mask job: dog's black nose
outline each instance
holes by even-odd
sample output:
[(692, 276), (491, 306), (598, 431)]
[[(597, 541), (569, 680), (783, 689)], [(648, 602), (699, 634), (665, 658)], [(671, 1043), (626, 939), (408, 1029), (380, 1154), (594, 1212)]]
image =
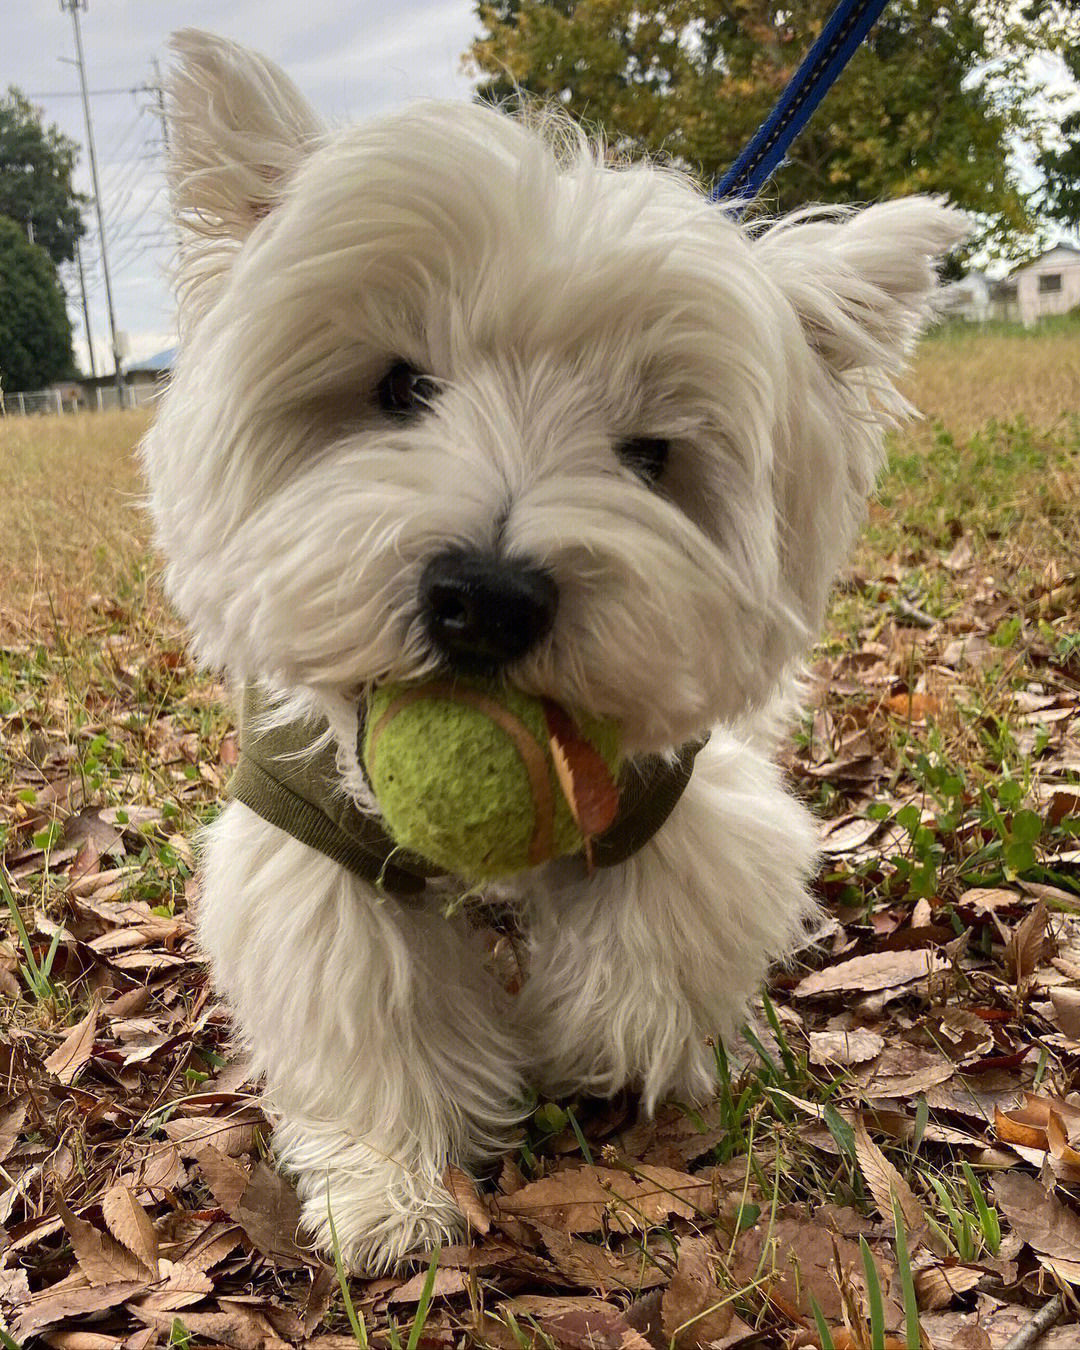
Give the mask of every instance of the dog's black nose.
[(548, 572), (525, 563), (478, 552), (451, 550), (433, 557), (422, 573), (419, 590), (421, 609), (430, 640), (454, 669), (465, 671), (504, 665), (522, 657), (551, 630), (558, 603), (558, 588)]

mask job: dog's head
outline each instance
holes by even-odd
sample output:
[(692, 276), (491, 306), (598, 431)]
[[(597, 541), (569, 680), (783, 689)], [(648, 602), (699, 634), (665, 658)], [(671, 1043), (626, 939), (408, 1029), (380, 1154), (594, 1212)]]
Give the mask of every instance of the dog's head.
[(818, 625), (833, 574), (858, 525), (878, 467), (885, 421), (905, 409), (890, 383), (925, 316), (934, 278), (931, 261), (963, 233), (958, 214), (923, 198), (747, 231), (678, 172), (642, 165), (615, 168), (564, 123), (536, 126), (475, 105), (427, 103), (350, 130), (327, 132), (281, 71), (226, 41), (184, 32), (171, 85), (171, 172), (175, 209), (186, 238), (179, 273), (183, 349), (144, 454), (170, 594), (194, 629), (201, 655), (243, 679), (256, 677), (328, 698), (353, 697), (370, 681), (407, 680), (451, 669), (498, 669), (522, 688), (622, 722), (628, 748), (662, 748), (765, 702)]

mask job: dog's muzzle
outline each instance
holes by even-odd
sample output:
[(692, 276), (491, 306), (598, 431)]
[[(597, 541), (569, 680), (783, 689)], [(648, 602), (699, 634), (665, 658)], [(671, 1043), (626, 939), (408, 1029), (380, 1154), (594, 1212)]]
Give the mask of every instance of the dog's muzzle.
[(555, 582), (545, 570), (526, 563), (481, 552), (449, 550), (432, 558), (422, 573), (419, 586), (421, 612), (429, 640), (454, 671), (471, 672), (496, 669), (521, 658), (548, 634), (554, 621), (560, 595)]

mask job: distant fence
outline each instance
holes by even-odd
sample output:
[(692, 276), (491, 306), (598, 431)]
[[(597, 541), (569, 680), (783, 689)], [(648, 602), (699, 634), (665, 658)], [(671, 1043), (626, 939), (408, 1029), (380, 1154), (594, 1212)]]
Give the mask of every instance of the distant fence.
[(105, 411), (119, 408), (130, 409), (153, 404), (164, 389), (161, 383), (133, 383), (125, 385), (122, 403), (115, 384), (88, 389), (80, 386), (65, 386), (42, 390), (3, 392), (0, 396), (0, 414), (10, 416), (24, 416), (38, 414), (61, 414), (88, 411)]

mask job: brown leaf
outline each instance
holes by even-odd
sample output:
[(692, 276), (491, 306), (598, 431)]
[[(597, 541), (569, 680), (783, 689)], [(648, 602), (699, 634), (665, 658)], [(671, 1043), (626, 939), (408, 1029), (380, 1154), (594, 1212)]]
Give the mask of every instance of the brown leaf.
[(651, 1263), (636, 1249), (626, 1256), (618, 1256), (606, 1247), (531, 1220), (528, 1225), (539, 1234), (555, 1268), (570, 1284), (607, 1296), (616, 1291), (646, 1289), (667, 1281), (664, 1272), (655, 1264)]
[(1014, 906), (1020, 902), (1020, 897), (1016, 892), (1000, 888), (973, 888), (964, 892), (959, 898), (958, 905), (969, 907), (978, 912), (988, 912), (1000, 908)]
[(313, 1256), (299, 1247), (296, 1236), (300, 1226), (300, 1205), (294, 1187), (266, 1162), (259, 1161), (239, 1202), (230, 1212), (259, 1251), (272, 1258), (280, 1265), (301, 1266), (314, 1264)]
[(995, 1129), (999, 1138), (1008, 1143), (1046, 1151), (1050, 1149), (1049, 1134), (1051, 1116), (1057, 1116), (1057, 1123), (1067, 1139), (1080, 1134), (1080, 1109), (1067, 1101), (1025, 1091), (1023, 1105), (1003, 1111), (995, 1107)]
[(13, 1148), (24, 1125), (27, 1113), (27, 1099), (22, 1097), (5, 1105), (0, 1111), (0, 1164), (5, 1160)]
[(70, 1317), (82, 1317), (118, 1306), (143, 1292), (147, 1286), (145, 1280), (112, 1283), (108, 1285), (73, 1287), (64, 1282), (65, 1287), (53, 1286), (34, 1295), (30, 1303), (22, 1308), (11, 1330), (15, 1337), (22, 1340)]
[(948, 968), (948, 961), (929, 949), (914, 949), (894, 952), (881, 952), (853, 958), (804, 977), (794, 989), (794, 996), (800, 998), (851, 990), (869, 991), (900, 986)]
[(1080, 1260), (1080, 1217), (1067, 1208), (1052, 1194), (1047, 1193), (1039, 1182), (1016, 1171), (1002, 1173), (993, 1179), (993, 1189), (996, 1202), (1010, 1222), (1014, 1232), (1039, 1253), (1071, 1261)]
[(895, 1229), (893, 1202), (894, 1195), (901, 1210), (907, 1231), (909, 1248), (912, 1252), (921, 1244), (928, 1230), (927, 1218), (922, 1206), (907, 1183), (870, 1137), (861, 1111), (856, 1117), (854, 1133), (856, 1155), (861, 1171), (881, 1216)]
[(196, 1155), (197, 1166), (218, 1205), (228, 1213), (233, 1214), (250, 1181), (250, 1174), (247, 1166), (237, 1160), (227, 1157), (213, 1147), (205, 1146)]
[(1021, 984), (1032, 976), (1040, 963), (1044, 951), (1048, 913), (1047, 905), (1041, 899), (1015, 930), (1006, 952), (1006, 960), (1009, 970), (1017, 984)]
[(77, 1217), (69, 1210), (59, 1193), (54, 1196), (54, 1204), (71, 1242), (79, 1267), (91, 1285), (102, 1286), (136, 1280), (148, 1284), (157, 1277), (157, 1271), (147, 1269), (141, 1261), (107, 1233), (101, 1231), (88, 1222)]
[(491, 1218), (487, 1211), (471, 1177), (453, 1164), (448, 1164), (443, 1179), (444, 1185), (472, 1229), (483, 1236), (490, 1232)]
[[(432, 1297), (448, 1297), (462, 1292), (469, 1286), (466, 1274), (459, 1269), (437, 1269), (432, 1286)], [(427, 1270), (418, 1273), (390, 1294), (388, 1305), (417, 1304), (421, 1298), (428, 1279)]]
[(256, 1145), (256, 1134), (262, 1127), (262, 1116), (255, 1111), (242, 1109), (224, 1117), (210, 1116), (177, 1116), (165, 1123), (164, 1131), (168, 1138), (175, 1142), (184, 1156), (197, 1157), (205, 1146), (210, 1145), (219, 1153), (232, 1157), (254, 1153)]
[(157, 1237), (149, 1216), (129, 1189), (122, 1184), (116, 1184), (105, 1192), (101, 1200), (102, 1213), (106, 1224), (113, 1236), (138, 1258), (140, 1262), (152, 1272), (158, 1269), (158, 1246)]
[[(234, 1350), (267, 1350), (282, 1343), (270, 1322), (259, 1310), (231, 1305), (228, 1311), (212, 1312), (185, 1312), (182, 1320), (185, 1330), (193, 1335), (205, 1338)], [(141, 1320), (163, 1333), (166, 1339), (172, 1328), (175, 1316), (169, 1311), (146, 1309), (134, 1304), (130, 1310)]]
[(70, 1085), (79, 1071), (91, 1057), (97, 1028), (99, 1009), (96, 998), (85, 1017), (70, 1030), (58, 1046), (44, 1061), (44, 1067), (65, 1085)]
[(914, 1284), (918, 1306), (921, 1311), (935, 1311), (948, 1307), (956, 1296), (970, 1291), (983, 1277), (985, 1272), (978, 1268), (954, 1265), (950, 1266), (928, 1266), (914, 1271)]
[(160, 1264), (161, 1281), (139, 1304), (145, 1310), (171, 1311), (187, 1307), (199, 1301), (214, 1290), (213, 1281), (203, 1272), (186, 1265), (163, 1259)]
[(810, 1050), (809, 1057), (812, 1063), (823, 1065), (833, 1064), (847, 1066), (856, 1065), (874, 1059), (884, 1047), (884, 1038), (875, 1032), (862, 1027), (849, 1030), (821, 1031), (809, 1033)]
[(225, 1221), (211, 1222), (192, 1238), (178, 1251), (172, 1253), (174, 1260), (196, 1270), (207, 1271), (220, 1262), (239, 1245), (242, 1239), (242, 1231), (238, 1225)]
[(1049, 995), (1057, 1024), (1061, 1031), (1071, 1039), (1080, 1041), (1080, 988), (1060, 986), (1049, 990)]
[(1060, 1115), (1054, 1109), (1048, 1112), (1046, 1132), (1049, 1150), (1053, 1158), (1074, 1167), (1080, 1166), (1080, 1153), (1070, 1145), (1064, 1124)]
[(644, 1165), (629, 1173), (585, 1165), (531, 1183), (511, 1196), (498, 1199), (499, 1212), (537, 1221), (566, 1232), (598, 1231), (606, 1222), (614, 1229), (627, 1232), (647, 1227), (674, 1215), (688, 1219), (715, 1208), (710, 1183), (664, 1167)]
[(669, 1346), (681, 1350), (705, 1350), (706, 1346), (725, 1337), (731, 1328), (734, 1312), (730, 1294), (720, 1288), (709, 1265), (709, 1257), (713, 1250), (709, 1242), (702, 1238), (684, 1238), (679, 1244), (676, 1271), (662, 1297), (662, 1327), (665, 1340)]
[(534, 1318), (541, 1328), (561, 1350), (651, 1350), (648, 1341), (630, 1326), (618, 1309), (596, 1298), (523, 1296), (500, 1306), (502, 1310), (508, 1310), (517, 1316)]

